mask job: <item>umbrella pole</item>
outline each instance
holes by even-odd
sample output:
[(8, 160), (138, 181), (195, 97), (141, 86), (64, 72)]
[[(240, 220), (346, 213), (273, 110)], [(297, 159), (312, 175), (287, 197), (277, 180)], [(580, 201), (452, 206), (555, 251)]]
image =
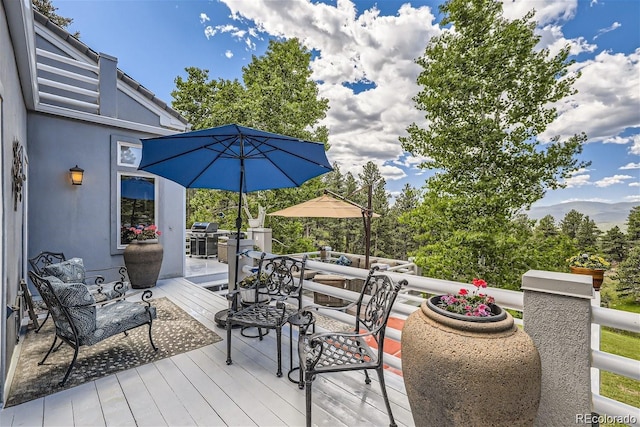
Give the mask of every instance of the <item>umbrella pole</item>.
[(368, 270), (370, 267), (369, 263), (370, 247), (371, 228), (372, 206), (372, 187), (371, 183), (368, 187), (368, 200), (365, 224), (365, 265)]
[(237, 289), (239, 266), (240, 238), (242, 219), (241, 221), (242, 203), (242, 193), (244, 177), (244, 160), (241, 156), (240, 173), (240, 183), (239, 192), (238, 211), (236, 221), (236, 227), (237, 231), (236, 242), (235, 264), (234, 289)]

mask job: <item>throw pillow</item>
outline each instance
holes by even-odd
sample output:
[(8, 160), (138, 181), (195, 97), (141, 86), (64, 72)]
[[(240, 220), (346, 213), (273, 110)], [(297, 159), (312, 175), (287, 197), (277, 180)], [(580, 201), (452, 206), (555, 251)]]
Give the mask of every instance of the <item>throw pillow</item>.
[(337, 265), (350, 266), (352, 262), (351, 261), (351, 260), (344, 255), (341, 255), (336, 261), (336, 263)]
[(54, 276), (66, 283), (85, 283), (85, 270), (82, 258), (72, 258), (70, 259), (56, 264), (52, 264), (44, 267), (44, 275), (50, 276)]
[[(65, 283), (53, 275), (45, 278), (50, 283), (54, 293), (62, 305), (66, 307), (70, 317), (76, 329), (81, 343), (84, 341), (84, 337), (89, 336), (96, 329), (96, 309), (93, 305), (95, 301), (85, 284), (79, 283)], [(58, 307), (52, 308), (54, 315), (58, 314), (58, 319), (54, 319), (58, 328), (66, 338), (74, 339), (73, 330), (62, 312), (56, 313)]]

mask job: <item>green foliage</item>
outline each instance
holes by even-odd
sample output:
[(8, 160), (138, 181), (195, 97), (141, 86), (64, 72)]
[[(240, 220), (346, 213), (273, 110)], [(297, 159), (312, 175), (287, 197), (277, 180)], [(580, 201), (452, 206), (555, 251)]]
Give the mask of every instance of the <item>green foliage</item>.
[(614, 226), (605, 233), (602, 239), (602, 250), (604, 254), (608, 255), (609, 258), (616, 261), (620, 261), (626, 257), (628, 250), (628, 243), (625, 234), (621, 232), (619, 226)]
[[(31, 0), (33, 8), (45, 16), (51, 21), (62, 28), (67, 29), (69, 25), (73, 22), (73, 18), (68, 18), (57, 14), (56, 12), (59, 8), (54, 7), (51, 0)], [(78, 39), (80, 38), (80, 34), (81, 33), (77, 32), (72, 35)]]
[(640, 246), (635, 246), (630, 250), (627, 258), (618, 264), (615, 278), (618, 282), (617, 289), (621, 297), (631, 297), (636, 303), (640, 303)]
[(634, 242), (636, 244), (640, 244), (640, 205), (633, 208), (632, 209), (628, 217), (627, 224), (627, 238), (630, 242)]
[[(417, 80), (421, 90), (414, 99), (417, 108), (423, 111), (428, 128), (421, 128), (415, 123), (407, 128), (409, 136), (401, 139), (403, 149), (429, 159), (421, 167), (438, 171), (426, 183), (427, 192), (421, 206), (401, 219), (416, 233), (420, 246), (415, 252), (418, 262), (427, 276), (463, 281), (482, 276), (491, 285), (518, 290), (522, 274), (529, 268), (568, 268), (557, 264), (564, 260), (573, 246), (569, 240), (556, 237), (555, 225), (547, 218), (534, 234), (532, 221), (517, 216), (518, 212), (540, 199), (547, 190), (564, 187), (562, 179), (586, 164), (575, 159), (587, 137), (583, 133), (562, 141), (557, 137), (547, 144), (536, 139), (556, 117), (554, 102), (574, 93), (572, 85), (579, 74), (569, 75), (568, 46), (552, 57), (547, 49), (536, 50), (539, 38), (534, 31), (533, 12), (518, 20), (509, 21), (502, 17), (502, 3), (490, 0), (449, 0), (440, 7), (443, 16), (441, 26), (454, 25), (455, 31), (447, 31), (431, 39), (418, 63), (423, 69)], [(537, 247), (554, 250), (543, 254)], [(550, 254), (561, 257), (552, 260)]]
[(575, 155), (580, 153), (586, 135), (576, 135), (563, 142), (556, 138), (548, 145), (536, 139), (556, 117), (556, 111), (551, 104), (575, 92), (570, 87), (579, 75), (567, 75), (569, 46), (551, 58), (547, 49), (535, 50), (540, 37), (534, 34), (535, 22), (531, 21), (532, 11), (520, 20), (508, 21), (502, 18), (502, 3), (489, 0), (450, 0), (440, 7), (444, 17), (441, 25), (453, 24), (456, 29), (431, 39), (423, 56), (416, 61), (423, 69), (418, 78), (418, 84), (423, 88), (414, 99), (418, 109), (423, 110), (429, 126), (426, 130), (413, 123), (408, 129), (409, 137), (401, 139), (404, 150), (431, 159), (420, 166), (440, 171), (427, 181), (428, 188), (434, 192), (465, 198), (467, 214), (508, 216), (540, 199), (546, 190), (564, 187), (561, 179), (586, 164), (576, 160)]
[(581, 224), (583, 221), (584, 215), (574, 209), (573, 209), (567, 213), (563, 219), (560, 224), (561, 231), (568, 236), (572, 238), (576, 238)]
[(552, 215), (546, 215), (545, 217), (541, 218), (534, 232), (542, 238), (546, 238), (551, 237), (558, 235), (559, 231), (555, 224), (555, 221)]
[(599, 230), (594, 221), (589, 218), (589, 216), (585, 216), (579, 226), (575, 237), (579, 251), (584, 252), (596, 252), (598, 248), (598, 237), (602, 232)]

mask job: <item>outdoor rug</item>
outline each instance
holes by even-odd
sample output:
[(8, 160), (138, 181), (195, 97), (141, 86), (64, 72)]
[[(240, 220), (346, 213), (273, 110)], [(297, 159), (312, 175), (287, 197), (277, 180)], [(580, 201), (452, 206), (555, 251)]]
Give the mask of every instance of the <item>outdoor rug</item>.
[(163, 297), (150, 301), (157, 310), (157, 319), (153, 320), (152, 335), (158, 351), (154, 351), (149, 341), (147, 325), (129, 331), (127, 336), (119, 334), (102, 341), (92, 346), (84, 346), (80, 348), (77, 361), (65, 385), (61, 387), (58, 384), (63, 378), (67, 368), (73, 357), (73, 350), (65, 343), (47, 358), (45, 364), (38, 366), (54, 339), (54, 323), (50, 318), (38, 334), (30, 329), (24, 339), (17, 366), (6, 403), (7, 407), (15, 405), (82, 384), (124, 370), (133, 368), (218, 342), (222, 338), (204, 326), (168, 299)]

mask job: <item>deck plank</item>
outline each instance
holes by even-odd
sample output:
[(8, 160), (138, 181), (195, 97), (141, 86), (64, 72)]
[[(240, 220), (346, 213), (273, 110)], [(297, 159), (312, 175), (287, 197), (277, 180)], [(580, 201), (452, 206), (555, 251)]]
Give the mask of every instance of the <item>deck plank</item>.
[(184, 354), (180, 354), (168, 359), (164, 359), (156, 362), (156, 366), (167, 382), (172, 388), (192, 417), (197, 425), (224, 425), (222, 420), (211, 406), (189, 379), (189, 374), (194, 375), (201, 375), (201, 372), (194, 372), (191, 366), (185, 366), (184, 359), (189, 357)]
[(72, 393), (67, 393), (67, 397), (72, 401), (74, 423), (78, 425), (93, 426), (106, 426), (105, 418), (102, 410), (86, 410), (86, 408), (101, 408), (99, 396), (94, 382), (88, 382), (68, 390)]
[(44, 416), (43, 425), (44, 427), (53, 426), (63, 426), (74, 425), (72, 401), (66, 397), (70, 394), (69, 390), (66, 390), (44, 397)]
[(116, 376), (125, 395), (131, 411), (136, 423), (139, 427), (149, 427), (166, 426), (168, 425), (141, 377), (136, 369), (131, 369), (117, 373)]
[(152, 363), (136, 368), (146, 387), (149, 391), (159, 410), (166, 423), (171, 426), (193, 426), (197, 424), (174, 391), (166, 381), (159, 371), (155, 363)]
[(25, 426), (29, 427), (36, 426), (42, 426), (44, 421), (44, 398), (40, 398), (22, 404), (4, 409), (0, 412), (0, 426)]
[(99, 379), (94, 382), (100, 401), (105, 420), (107, 425), (130, 426), (136, 426), (135, 420), (130, 410), (127, 400), (115, 374)]

